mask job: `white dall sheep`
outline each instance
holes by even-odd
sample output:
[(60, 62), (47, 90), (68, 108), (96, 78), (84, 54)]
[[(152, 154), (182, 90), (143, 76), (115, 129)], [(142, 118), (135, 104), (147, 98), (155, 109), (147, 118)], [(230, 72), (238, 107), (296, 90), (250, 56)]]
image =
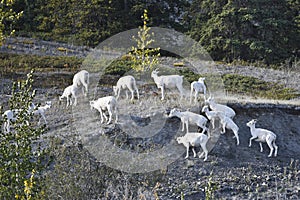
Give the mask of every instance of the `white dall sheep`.
[(266, 142), (268, 145), (270, 149), (270, 153), (269, 153), (268, 157), (271, 157), (273, 153), (274, 148), (275, 148), (275, 152), (274, 154), (275, 158), (277, 156), (278, 146), (275, 144), (276, 136), (274, 132), (264, 129), (260, 128), (256, 128), (255, 125), (257, 121), (258, 120), (253, 119), (246, 124), (250, 129), (251, 134), (252, 136), (249, 141), (249, 147), (251, 147), (252, 143), (251, 143), (254, 138), (255, 140), (255, 141), (259, 142), (260, 146), (260, 151), (263, 152), (262, 142)]
[[(23, 109), (11, 109), (13, 110), (8, 110), (3, 113), (2, 116), (2, 117), (6, 119), (6, 121), (4, 121), (3, 126), (4, 132), (10, 132), (11, 122), (15, 122), (16, 121), (18, 116), (20, 112), (22, 112)], [(33, 110), (35, 106), (32, 102), (31, 105), (27, 108), (29, 109), (24, 111), (26, 111), (26, 114), (30, 114)], [(28, 125), (29, 125), (29, 123), (26, 119), (25, 123)]]
[(205, 78), (203, 77), (201, 77), (197, 80), (199, 81), (193, 81), (191, 84), (190, 100), (190, 104), (192, 101), (192, 97), (194, 92), (194, 100), (196, 103), (198, 96), (199, 93), (203, 93), (205, 99), (206, 95), (206, 87), (204, 82)]
[(226, 116), (232, 119), (233, 119), (236, 114), (234, 110), (231, 108), (225, 105), (220, 104), (216, 103), (215, 102), (213, 98), (211, 97), (209, 97), (206, 101), (205, 99), (205, 103), (209, 104), (209, 107), (212, 109), (210, 110), (222, 112), (226, 115), (224, 116)]
[(203, 151), (201, 155), (199, 155), (199, 159), (200, 158), (204, 155), (203, 154), (205, 155), (204, 160), (205, 161), (207, 160), (208, 152), (206, 145), (208, 140), (208, 136), (202, 133), (187, 133), (182, 137), (178, 137), (177, 140), (178, 144), (183, 144), (186, 148), (186, 157), (184, 158), (188, 158), (189, 154), (189, 147), (192, 146), (192, 150), (194, 154), (194, 157), (196, 157), (196, 153), (194, 149), (195, 146), (199, 146), (200, 145)]
[(191, 123), (195, 124), (199, 127), (202, 128), (202, 133), (204, 133), (207, 129), (206, 125), (207, 121), (207, 119), (203, 116), (195, 113), (189, 112), (191, 111), (186, 111), (182, 112), (175, 108), (170, 111), (169, 117), (173, 117), (175, 116), (181, 119), (182, 125), (182, 131), (184, 131), (184, 126), (186, 126), (186, 129), (188, 133), (189, 131), (189, 123)]
[(216, 124), (215, 126), (216, 119), (220, 119), (221, 117), (225, 116), (223, 112), (215, 111), (209, 111), (209, 107), (207, 105), (202, 108), (202, 112), (204, 112), (209, 120), (210, 120), (212, 124), (212, 128), (215, 129), (215, 128)]
[(14, 112), (12, 110), (9, 110), (5, 111), (2, 115), (2, 117), (6, 119), (6, 121), (4, 121), (3, 126), (4, 132), (8, 132), (6, 133), (10, 132), (10, 124), (12, 121), (16, 121), (16, 118), (14, 116)]
[(223, 117), (221, 114), (220, 118), (220, 122), (222, 126), (222, 130), (221, 132), (223, 135), (226, 131), (226, 127), (227, 129), (231, 129), (233, 132), (237, 141), (237, 145), (239, 145), (239, 138), (238, 134), (239, 128), (233, 121), (232, 119), (228, 117), (223, 115)]
[(33, 112), (34, 115), (39, 115), (41, 116), (38, 122), (38, 125), (40, 125), (41, 118), (42, 119), (43, 119), (46, 125), (47, 123), (45, 115), (46, 110), (51, 108), (52, 103), (50, 102), (52, 101), (48, 101), (47, 100), (46, 105), (42, 106), (40, 106), (35, 110)]
[[(125, 89), (128, 88), (131, 93), (131, 100), (135, 99), (134, 98), (134, 91), (136, 91), (138, 100), (139, 98), (139, 93), (138, 89), (136, 85), (136, 82), (134, 77), (130, 75), (126, 75), (128, 76), (121, 77), (118, 81), (116, 85), (117, 86), (113, 86), (113, 89), (116, 96), (117, 96), (116, 99), (118, 99), (120, 94), (121, 89)], [(126, 97), (128, 100), (128, 94), (126, 89)]]
[(72, 101), (72, 96), (75, 100), (74, 105), (77, 105), (77, 98), (78, 98), (77, 94), (79, 90), (79, 88), (78, 87), (74, 85), (69, 85), (71, 86), (66, 87), (63, 92), (63, 93), (59, 98), (60, 102), (61, 101), (65, 98), (67, 99), (67, 103), (66, 107), (68, 107), (68, 106), (73, 104)]
[(117, 106), (117, 101), (115, 97), (111, 96), (107, 96), (105, 97), (99, 98), (99, 99), (94, 101), (90, 101), (91, 110), (93, 108), (94, 108), (100, 112), (101, 119), (101, 123), (104, 123), (104, 117), (106, 122), (107, 120), (107, 116), (102, 112), (106, 110), (107, 110), (109, 114), (109, 119), (107, 123), (108, 124), (110, 124), (112, 120), (112, 115), (115, 114), (116, 120), (115, 119), (116, 123), (118, 119)]
[(164, 95), (164, 90), (167, 88), (175, 88), (175, 87), (179, 90), (181, 98), (182, 100), (183, 94), (183, 85), (182, 87), (183, 81), (183, 76), (177, 75), (172, 75), (158, 76), (159, 71), (156, 70), (152, 71), (151, 76), (156, 84), (159, 90), (160, 88), (161, 90), (162, 95), (161, 100), (164, 100), (165, 94)]
[(82, 70), (78, 72), (74, 75), (73, 80), (73, 85), (77, 87), (82, 87), (82, 89), (83, 93), (86, 97), (88, 93), (89, 75), (89, 72), (85, 70)]

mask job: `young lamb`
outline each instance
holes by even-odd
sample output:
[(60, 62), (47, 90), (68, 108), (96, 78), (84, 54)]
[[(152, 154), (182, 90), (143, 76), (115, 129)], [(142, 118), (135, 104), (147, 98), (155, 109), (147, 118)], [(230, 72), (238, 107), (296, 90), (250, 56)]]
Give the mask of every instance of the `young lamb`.
[(63, 101), (61, 100), (65, 98), (67, 99), (67, 103), (66, 107), (69, 107), (67, 106), (72, 105), (72, 96), (75, 100), (74, 105), (77, 105), (77, 97), (78, 99), (77, 94), (79, 89), (78, 87), (74, 85), (71, 85), (66, 88), (65, 88), (63, 93), (59, 98), (60, 101)]
[[(116, 99), (118, 99), (120, 94), (121, 89), (125, 89), (128, 88), (130, 90), (131, 94), (131, 100), (135, 99), (134, 98), (134, 90), (135, 90), (137, 94), (137, 98), (139, 99), (139, 93), (138, 89), (136, 85), (136, 82), (134, 77), (130, 75), (122, 77), (121, 77), (118, 81), (116, 86), (113, 86), (113, 88), (114, 92), (117, 97)], [(128, 94), (126, 89), (126, 97), (128, 100)]]
[(183, 94), (183, 85), (182, 87), (183, 81), (183, 76), (175, 75), (158, 76), (159, 71), (156, 70), (152, 71), (151, 76), (156, 84), (159, 90), (160, 88), (161, 90), (162, 95), (161, 100), (164, 100), (165, 95), (164, 92), (165, 88), (172, 88), (176, 87), (179, 90), (181, 98), (182, 100)]
[(234, 123), (232, 119), (228, 117), (223, 115), (224, 116), (220, 115), (222, 116), (219, 116), (221, 125), (222, 125), (222, 129), (221, 133), (224, 134), (226, 132), (226, 128), (232, 130), (235, 136), (237, 141), (237, 145), (239, 145), (239, 138), (238, 133), (239, 127)]
[(205, 78), (203, 77), (201, 77), (197, 80), (199, 81), (193, 81), (191, 84), (190, 101), (191, 104), (192, 100), (193, 93), (195, 90), (194, 98), (194, 100), (196, 103), (198, 96), (199, 93), (203, 93), (205, 99), (206, 95), (206, 87), (204, 82)]
[(199, 146), (200, 145), (203, 151), (202, 153), (199, 157), (200, 159), (203, 155), (204, 154), (205, 156), (204, 161), (208, 160), (207, 159), (208, 151), (206, 145), (208, 140), (208, 136), (202, 133), (187, 133), (182, 137), (178, 137), (177, 140), (178, 144), (183, 144), (186, 148), (186, 157), (184, 158), (188, 158), (189, 154), (189, 147), (192, 146), (192, 150), (194, 154), (194, 157), (196, 157), (196, 153), (194, 149), (195, 146)]
[(231, 118), (232, 120), (236, 114), (234, 110), (231, 108), (225, 105), (215, 103), (214, 99), (211, 97), (209, 97), (206, 101), (205, 99), (205, 103), (209, 104), (209, 105), (211, 109), (211, 110), (216, 111), (224, 112), (224, 113), (226, 116)]
[(107, 110), (109, 114), (109, 119), (107, 123), (108, 124), (112, 123), (111, 122), (113, 113), (114, 113), (116, 117), (116, 121), (115, 119), (116, 123), (118, 119), (117, 108), (117, 101), (115, 97), (111, 96), (108, 96), (100, 98), (99, 99), (94, 101), (90, 101), (91, 110), (92, 109), (94, 108), (100, 112), (101, 119), (101, 123), (105, 122), (104, 121), (103, 116), (105, 119), (106, 122), (107, 120), (107, 116), (102, 112), (106, 110)]
[(80, 71), (74, 75), (73, 80), (73, 85), (77, 87), (82, 87), (82, 89), (83, 93), (86, 97), (88, 93), (89, 75), (89, 72), (85, 70), (82, 70)]
[(47, 123), (45, 115), (45, 111), (48, 109), (50, 109), (52, 104), (51, 101), (47, 101), (46, 104), (47, 105), (41, 106), (40, 106), (35, 110), (33, 112), (34, 115), (41, 115), (41, 116), (38, 122), (38, 125), (40, 125), (40, 122), (42, 118), (43, 118), (43, 119), (46, 125)]
[(10, 132), (10, 125), (11, 121), (16, 121), (16, 118), (14, 116), (14, 112), (12, 110), (9, 110), (5, 111), (2, 115), (2, 117), (6, 119), (6, 121), (4, 121), (3, 126), (4, 133), (5, 132), (7, 133)]
[(169, 117), (173, 117), (175, 116), (181, 119), (182, 125), (182, 131), (184, 131), (184, 127), (186, 124), (186, 129), (188, 133), (189, 131), (189, 123), (192, 123), (197, 125), (197, 126), (202, 128), (202, 133), (203, 133), (207, 130), (206, 126), (207, 120), (204, 116), (197, 114), (193, 113), (189, 111), (182, 112), (175, 108), (170, 111)]
[(216, 119), (220, 119), (221, 117), (225, 116), (223, 112), (215, 111), (209, 111), (209, 107), (207, 105), (202, 108), (202, 112), (204, 112), (209, 120), (210, 120), (212, 124), (212, 128), (215, 129), (215, 123)]
[[(6, 119), (6, 121), (4, 121), (3, 126), (4, 132), (10, 132), (11, 122), (15, 122), (17, 119), (18, 114), (23, 110), (21, 109), (12, 109), (14, 110), (9, 110), (5, 111), (2, 115), (2, 117)], [(31, 104), (26, 112), (29, 114), (34, 108), (33, 109), (34, 104)], [(29, 125), (29, 123), (26, 119), (25, 123), (28, 125)]]
[(274, 149), (275, 147), (275, 151), (274, 155), (275, 157), (277, 156), (278, 146), (275, 144), (276, 136), (274, 132), (264, 129), (254, 127), (257, 121), (258, 120), (253, 119), (246, 124), (250, 129), (251, 134), (252, 136), (249, 141), (249, 147), (251, 147), (252, 143), (251, 143), (254, 138), (256, 142), (257, 141), (258, 141), (260, 145), (260, 151), (263, 152), (262, 142), (266, 142), (268, 145), (270, 149), (270, 153), (269, 153), (268, 157), (271, 157)]

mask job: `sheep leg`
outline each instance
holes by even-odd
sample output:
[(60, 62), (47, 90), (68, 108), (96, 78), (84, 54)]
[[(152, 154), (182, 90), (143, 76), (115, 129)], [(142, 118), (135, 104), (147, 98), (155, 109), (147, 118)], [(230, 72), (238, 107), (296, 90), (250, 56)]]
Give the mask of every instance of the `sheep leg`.
[[(103, 118), (103, 113), (101, 109), (98, 109), (98, 110), (100, 113), (101, 120), (100, 123), (103, 123), (104, 119)], [(106, 117), (106, 116), (105, 115), (105, 117)]]
[(254, 138), (254, 136), (250, 138), (249, 142), (249, 146), (250, 148), (252, 144), (252, 140), (258, 138), (255, 136)]
[(193, 155), (194, 153), (194, 158), (195, 158), (197, 154), (196, 153), (194, 147), (192, 147)]
[(222, 129), (221, 134), (224, 134), (226, 131), (226, 123), (223, 123), (222, 125)]
[(131, 102), (134, 98), (134, 90), (131, 90)]
[(128, 96), (128, 92), (129, 91), (125, 90), (126, 98), (126, 99), (130, 98)]
[(263, 152), (263, 149), (262, 144), (263, 143), (259, 142), (260, 148), (260, 152)]
[(275, 143), (275, 139), (272, 143), (275, 149), (274, 157), (275, 156), (276, 158), (277, 155), (278, 147)]
[(67, 102), (66, 107), (70, 106), (69, 105), (69, 103), (70, 99), (68, 98), (71, 98), (67, 96)]
[(201, 155), (199, 157), (200, 159), (203, 155), (204, 153), (205, 156), (204, 161), (208, 160), (207, 159), (208, 153), (208, 151), (206, 147), (206, 142), (204, 143), (200, 143), (201, 147), (203, 151)]
[(214, 116), (211, 120), (213, 130), (214, 128), (215, 130), (215, 122), (216, 124)]
[(198, 128), (199, 130), (199, 127), (202, 128), (202, 132), (200, 133), (205, 134), (203, 133), (207, 130), (206, 126), (202, 125), (201, 124)]
[(115, 121), (117, 124), (118, 118), (118, 114), (116, 106), (114, 109), (115, 117), (116, 117)]
[(184, 131), (185, 122), (182, 118), (181, 122), (182, 126), (182, 131)]
[(139, 92), (137, 87), (135, 85), (135, 89), (137, 94), (137, 98), (139, 99)]
[(118, 99), (120, 95), (120, 90), (122, 89), (118, 88), (117, 91), (117, 95), (116, 99)]
[(195, 104), (197, 102), (198, 92), (199, 91), (195, 91), (194, 100)]
[(239, 144), (239, 139), (238, 132), (234, 131), (233, 130), (234, 134), (234, 137), (236, 137), (237, 143), (238, 146)]
[(185, 122), (187, 134), (189, 131), (189, 126), (188, 121)]
[(108, 120), (107, 124), (110, 124), (112, 119), (112, 112), (111, 108), (108, 108), (109, 118), (109, 122)]
[(161, 100), (164, 100), (164, 95), (165, 97), (164, 91), (164, 87), (160, 87), (162, 95)]
[(187, 144), (186, 147), (186, 155), (185, 159), (187, 159), (189, 155), (189, 144)]
[(272, 141), (271, 140), (267, 140), (267, 143), (270, 149), (270, 153), (269, 153), (268, 157), (271, 157), (273, 153), (274, 147), (273, 149)]
[(4, 129), (7, 133), (10, 132), (10, 121), (8, 118), (6, 122), (4, 122)]
[(86, 91), (82, 93), (86, 96), (87, 96), (88, 92), (88, 85), (87, 84), (83, 82), (82, 84), (83, 84), (85, 90)]

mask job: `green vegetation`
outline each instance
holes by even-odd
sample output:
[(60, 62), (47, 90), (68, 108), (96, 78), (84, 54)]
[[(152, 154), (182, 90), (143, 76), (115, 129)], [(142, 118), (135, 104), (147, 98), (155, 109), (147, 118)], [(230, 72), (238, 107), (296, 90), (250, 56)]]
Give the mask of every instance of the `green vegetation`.
[(105, 0), (83, 1), (72, 1), (40, 0), (36, 1), (30, 0), (17, 0), (13, 7), (15, 11), (25, 11), (21, 19), (16, 23), (16, 34), (22, 36), (36, 37), (48, 40), (62, 41), (74, 44), (88, 45), (94, 47), (107, 38), (117, 33), (141, 26), (140, 17), (147, 8), (149, 16), (148, 27), (155, 26), (173, 28), (178, 31), (188, 34), (207, 50), (214, 60), (229, 62), (236, 60), (244, 60), (252, 63), (261, 62), (268, 66), (272, 64), (279, 65), (284, 64), (288, 69), (299, 57), (300, 31), (299, 9), (300, 5), (298, 0), (281, 0), (273, 1), (265, 0), (231, 1), (198, 0), (188, 1), (184, 0), (146, 1), (137, 0), (133, 1), (113, 1)]
[(133, 37), (133, 38), (137, 43), (137, 47), (133, 46), (130, 55), (132, 55), (132, 62), (133, 60), (132, 67), (133, 69), (138, 72), (143, 72), (146, 70), (152, 70), (154, 66), (158, 64), (158, 58), (161, 54), (159, 52), (160, 48), (150, 48), (151, 46), (150, 45), (155, 41), (152, 39), (150, 39), (153, 34), (154, 36), (154, 33), (150, 34), (149, 32), (151, 28), (146, 25), (149, 20), (146, 8), (144, 12), (143, 16), (141, 17), (143, 21), (143, 26), (139, 28), (138, 37)]
[(229, 92), (234, 94), (238, 94), (249, 95), (254, 97), (258, 97), (270, 99), (287, 100), (296, 98), (300, 96), (300, 95), (296, 90), (289, 88), (287, 88), (280, 84), (269, 82), (263, 81), (257, 78), (239, 75), (233, 74), (227, 74), (223, 76), (222, 77), (224, 81), (225, 89)]
[[(273, 99), (284, 100), (288, 100), (296, 98), (300, 96), (300, 95), (296, 90), (289, 88), (277, 83), (267, 82), (254, 77), (244, 76), (236, 74), (226, 74), (221, 77), (225, 87), (226, 91), (233, 94), (237, 94), (248, 95), (253, 97), (262, 98)], [(201, 75), (193, 73), (190, 69), (180, 69), (179, 72), (184, 76), (187, 81), (191, 83), (192, 81), (196, 80), (201, 76), (208, 77), (206, 78), (211, 80), (218, 79), (218, 77), (207, 74), (203, 74)], [(209, 82), (214, 82), (213, 80)]]
[(46, 56), (26, 55), (8, 54), (4, 53), (0, 53), (0, 58), (1, 60), (0, 65), (0, 69), (3, 69), (3, 71), (24, 71), (24, 69), (30, 70), (30, 69), (34, 68), (38, 71), (46, 71), (50, 69), (47, 68), (51, 68), (50, 70), (52, 70), (56, 68), (64, 68), (64, 70), (72, 70), (77, 69), (80, 67), (83, 60), (75, 57), (71, 57), (51, 56)]
[(32, 123), (32, 113), (28, 113), (27, 111), (35, 95), (35, 91), (32, 87), (33, 79), (33, 71), (27, 75), (27, 80), (16, 83), (14, 83), (12, 90), (12, 97), (10, 98), (9, 105), (10, 109), (20, 109), (15, 121), (12, 121), (13, 130), (7, 133), (4, 133), (3, 129), (0, 130), (0, 150), (1, 154), (0, 159), (0, 196), (4, 199), (10, 199), (14, 197), (17, 199), (30, 199), (33, 197), (38, 198), (41, 194), (41, 188), (39, 183), (40, 179), (36, 178), (36, 173), (39, 177), (43, 169), (45, 169), (47, 165), (45, 158), (46, 158), (46, 151), (45, 147), (43, 148), (38, 140), (40, 137), (46, 130), (44, 126), (38, 127)]
[(133, 61), (131, 56), (124, 56), (119, 59), (115, 60), (105, 69), (104, 74), (113, 75), (123, 76), (124, 74), (132, 69)]
[(16, 12), (11, 8), (14, 6), (15, 2), (15, 0), (8, 0), (6, 1), (2, 0), (0, 4), (0, 46), (1, 46), (3, 41), (7, 36), (11, 36), (15, 31), (12, 26), (22, 15), (23, 13), (22, 11), (18, 12)]

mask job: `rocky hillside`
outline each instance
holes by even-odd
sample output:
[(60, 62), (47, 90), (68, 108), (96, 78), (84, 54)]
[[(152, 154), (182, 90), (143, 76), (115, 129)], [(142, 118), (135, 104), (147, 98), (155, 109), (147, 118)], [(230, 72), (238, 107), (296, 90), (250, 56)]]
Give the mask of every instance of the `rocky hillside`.
[[(220, 135), (220, 129), (215, 130), (215, 140), (211, 146), (207, 163), (197, 157), (193, 159), (191, 150), (189, 159), (185, 159), (185, 147), (176, 143), (176, 137), (184, 135), (180, 129), (180, 120), (176, 118), (167, 118), (166, 115), (171, 107), (178, 107), (200, 113), (200, 109), (203, 104), (190, 105), (188, 101), (181, 103), (169, 97), (167, 102), (162, 102), (157, 95), (158, 91), (154, 86), (149, 93), (149, 88), (144, 87), (140, 89), (141, 99), (128, 102), (121, 95), (120, 123), (107, 125), (99, 123), (99, 114), (95, 111), (90, 110), (89, 101), (94, 98), (94, 91), (86, 98), (81, 96), (77, 107), (65, 108), (65, 102), (58, 101), (58, 97), (62, 92), (64, 86), (71, 83), (73, 74), (69, 72), (64, 73), (47, 72), (47, 74), (39, 73), (35, 77), (37, 82), (34, 86), (37, 90), (36, 103), (42, 103), (50, 99), (53, 103), (53, 107), (46, 113), (48, 130), (45, 136), (55, 136), (55, 148), (51, 149), (56, 160), (47, 173), (47, 186), (45, 190), (50, 199), (159, 199), (167, 200), (184, 199), (192, 200), (203, 199), (300, 199), (300, 167), (299, 163), (300, 145), (300, 109), (298, 104), (275, 104), (242, 102), (236, 101), (227, 104), (235, 110), (237, 114), (234, 120), (239, 127), (240, 146), (237, 146), (232, 132), (228, 130), (225, 134)], [(10, 40), (1, 48), (1, 52), (22, 53), (31, 53), (39, 55), (56, 55), (85, 56), (92, 50), (84, 48), (23, 38)], [(299, 80), (299, 74), (287, 75), (281, 71), (262, 69), (251, 67), (236, 67), (219, 65), (215, 68), (222, 73), (236, 73), (255, 76), (265, 80), (285, 83), (289, 86), (299, 90), (299, 85), (290, 80)], [(278, 156), (268, 158), (269, 149), (267, 145), (263, 144), (264, 152), (259, 152), (259, 143), (253, 142), (252, 148), (248, 147), (250, 131), (246, 124), (250, 119), (258, 119), (257, 126), (274, 131), (277, 135), (276, 143), (279, 147)], [(124, 169), (139, 158), (150, 156), (157, 151), (161, 151), (161, 157), (154, 159), (144, 160), (144, 168), (163, 163), (163, 159), (171, 159), (168, 165), (156, 170), (140, 173), (131, 173), (116, 169), (117, 164)], [(112, 86), (100, 85), (97, 91), (97, 97), (108, 95), (112, 95)], [(1, 93), (1, 104), (6, 107), (9, 96)], [(124, 152), (134, 156), (126, 158), (120, 157)], [(113, 161), (117, 163), (114, 168), (106, 163)], [(107, 141), (106, 146), (101, 146), (100, 139)], [(148, 130), (147, 134), (134, 130)], [(10, 76), (6, 76), (5, 81), (11, 82)], [(197, 127), (192, 126), (190, 130), (197, 131)], [(7, 89), (8, 95), (10, 87), (8, 83)], [(134, 127), (133, 131), (127, 128)], [(101, 154), (103, 149), (108, 150)], [(92, 143), (94, 148), (89, 148)], [(197, 147), (197, 152), (202, 150)], [(117, 153), (112, 153), (117, 148)]]

